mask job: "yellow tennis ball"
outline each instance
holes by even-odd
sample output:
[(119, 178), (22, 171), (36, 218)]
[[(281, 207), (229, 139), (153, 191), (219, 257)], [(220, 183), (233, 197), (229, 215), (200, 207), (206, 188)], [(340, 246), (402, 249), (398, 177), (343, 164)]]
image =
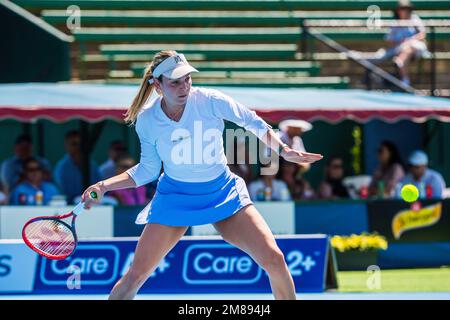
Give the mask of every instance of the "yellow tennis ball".
[(416, 186), (415, 186), (411, 184), (406, 184), (408, 185), (404, 185), (401, 190), (401, 196), (405, 202), (413, 202), (417, 200), (419, 196), (419, 192)]

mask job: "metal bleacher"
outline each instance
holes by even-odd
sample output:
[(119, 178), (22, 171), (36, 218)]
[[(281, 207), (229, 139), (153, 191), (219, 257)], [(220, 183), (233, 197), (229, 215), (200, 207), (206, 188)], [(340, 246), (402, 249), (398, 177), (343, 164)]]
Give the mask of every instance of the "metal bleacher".
[[(76, 1), (56, 0), (14, 0), (16, 4), (21, 5), (64, 32), (72, 34), (76, 40), (72, 50), (72, 79), (77, 80), (103, 80), (107, 82), (138, 82), (145, 66), (157, 51), (171, 49), (185, 53), (202, 74), (193, 75), (198, 84), (237, 86), (270, 86), (271, 80), (274, 87), (315, 87), (344, 88), (357, 85), (363, 71), (357, 71), (336, 52), (329, 52), (319, 44), (311, 56), (302, 55), (300, 22), (306, 20), (324, 21), (331, 20), (364, 20), (368, 18), (367, 8), (374, 4), (381, 8), (381, 19), (392, 19), (391, 9), (398, 3), (390, 0), (372, 1), (342, 0), (255, 0), (251, 1), (231, 0), (202, 1), (176, 0), (159, 1), (155, 0), (80, 0)], [(365, 49), (374, 50), (382, 46), (386, 29), (355, 28), (314, 28), (328, 37), (358, 50)], [(413, 1), (419, 15), (424, 20), (450, 20), (450, 0), (430, 0), (426, 1)], [(450, 27), (435, 28), (434, 38), (437, 44), (436, 59), (443, 65), (449, 62), (448, 52), (450, 41)], [(66, 7), (76, 4), (81, 10), (81, 29), (68, 30)], [(423, 63), (417, 69), (423, 71)]]

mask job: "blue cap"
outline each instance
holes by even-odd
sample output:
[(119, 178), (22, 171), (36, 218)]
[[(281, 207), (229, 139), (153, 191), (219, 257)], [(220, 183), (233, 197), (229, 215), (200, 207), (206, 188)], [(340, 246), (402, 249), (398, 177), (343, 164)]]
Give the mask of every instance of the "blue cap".
[(415, 166), (426, 165), (428, 164), (428, 157), (426, 153), (420, 150), (415, 150), (417, 151), (412, 152), (408, 159), (409, 163), (410, 164)]

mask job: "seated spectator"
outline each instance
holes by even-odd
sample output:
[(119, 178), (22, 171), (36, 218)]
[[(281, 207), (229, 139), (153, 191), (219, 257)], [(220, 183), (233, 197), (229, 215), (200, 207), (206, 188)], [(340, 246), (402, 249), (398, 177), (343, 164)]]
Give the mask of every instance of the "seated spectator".
[[(44, 181), (43, 178), (43, 170), (38, 160), (32, 158), (25, 161), (23, 169), (23, 181), (18, 184), (12, 192), (10, 204), (13, 205), (47, 205), (55, 195), (59, 195), (60, 193), (57, 187), (53, 183)], [(39, 196), (38, 193), (42, 193)]]
[(443, 199), (443, 192), (446, 188), (444, 179), (440, 173), (434, 170), (428, 168), (428, 157), (426, 153), (420, 150), (417, 150), (412, 153), (408, 159), (409, 171), (403, 179), (402, 178), (396, 191), (396, 198), (401, 198), (400, 192), (403, 185), (412, 184), (418, 188), (420, 199), (429, 198)]
[(318, 194), (319, 198), (326, 199), (349, 198), (349, 193), (347, 189), (343, 183), (344, 174), (343, 165), (343, 161), (341, 157), (335, 156), (331, 156), (328, 160), (326, 164), (325, 171), (325, 180), (320, 183)]
[(308, 181), (302, 177), (303, 178), (299, 178), (295, 179), (293, 191), (291, 191), (292, 198), (294, 201), (307, 200), (315, 199), (317, 196), (314, 190)]
[(280, 167), (279, 176), (287, 185), (291, 194), (293, 200), (297, 201), (302, 200), (308, 199), (312, 199), (316, 197), (315, 191), (311, 186), (308, 181), (304, 179), (303, 175), (304, 171), (304, 167), (298, 165), (284, 160), (280, 158)]
[[(288, 119), (280, 122), (279, 125), (279, 134), (280, 140), (286, 144), (293, 149), (302, 152), (306, 152), (303, 141), (301, 137), (305, 132), (312, 130), (313, 127), (312, 124), (306, 121), (298, 119)], [(309, 170), (311, 164), (295, 164), (291, 162), (285, 161), (282, 157), (280, 160), (281, 166), (285, 166), (299, 167), (300, 171), (293, 168), (290, 170), (294, 170), (300, 175), (304, 173)], [(291, 188), (294, 186), (295, 182), (288, 179), (290, 178), (284, 177), (289, 180), (285, 180)]]
[(109, 156), (108, 160), (101, 165), (100, 164), (99, 170), (100, 176), (102, 180), (108, 179), (116, 174), (116, 163), (117, 159), (127, 151), (122, 141), (117, 140), (112, 142), (111, 143), (108, 152)]
[[(65, 145), (66, 153), (64, 157), (57, 162), (54, 172), (54, 177), (57, 184), (64, 195), (66, 195), (68, 203), (73, 203), (75, 197), (82, 194), (84, 189), (83, 184), (82, 168), (81, 139), (80, 135), (78, 131), (69, 131), (65, 136)], [(90, 163), (90, 183), (95, 184), (99, 179), (98, 167), (92, 160)]]
[[(248, 187), (250, 198), (255, 201), (287, 201), (291, 200), (291, 196), (287, 185), (284, 181), (276, 179), (276, 173), (273, 174), (261, 175), (260, 178), (250, 183)], [(268, 165), (262, 165), (263, 168)]]
[[(19, 136), (15, 141), (13, 150), (14, 156), (5, 160), (2, 164), (1, 169), (1, 181), (3, 185), (5, 191), (9, 191), (13, 190), (16, 186), (21, 176), (24, 163), (27, 159), (33, 158), (33, 146), (31, 137), (25, 134)], [(43, 158), (39, 157), (34, 157), (34, 158), (38, 160), (40, 164), (43, 171), (44, 180), (51, 180), (51, 169), (49, 161)]]
[(380, 62), (388, 59), (392, 59), (399, 72), (400, 78), (403, 83), (410, 85), (410, 79), (408, 75), (408, 62), (414, 58), (420, 58), (425, 56), (429, 53), (425, 42), (426, 34), (425, 26), (419, 16), (413, 13), (413, 7), (409, 0), (400, 0), (394, 11), (394, 18), (400, 23), (409, 23), (409, 26), (402, 26), (402, 25), (391, 27), (385, 38), (389, 46), (388, 50), (380, 49), (377, 54), (379, 56), (372, 61), (375, 62)]
[(369, 188), (369, 196), (389, 197), (392, 197), (395, 193), (395, 188), (397, 184), (404, 175), (403, 163), (397, 148), (392, 142), (385, 140), (381, 142), (381, 143), (378, 149), (378, 154), (379, 166), (375, 169)]
[[(145, 186), (141, 186), (137, 188), (131, 188), (111, 191), (109, 194), (112, 197), (116, 198), (121, 205), (143, 205), (147, 204), (148, 200), (147, 196), (147, 191)], [(116, 166), (117, 166), (115, 175), (119, 175), (135, 165), (136, 163), (132, 157), (128, 155), (122, 155), (117, 159)]]

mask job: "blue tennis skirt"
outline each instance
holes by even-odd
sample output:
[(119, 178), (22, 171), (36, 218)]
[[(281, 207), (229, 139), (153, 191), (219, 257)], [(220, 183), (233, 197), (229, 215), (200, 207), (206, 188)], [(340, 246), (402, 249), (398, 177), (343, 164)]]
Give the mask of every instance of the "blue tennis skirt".
[(242, 208), (252, 203), (244, 180), (230, 171), (226, 166), (226, 170), (219, 176), (213, 180), (205, 182), (184, 182), (172, 179), (164, 173), (160, 176), (156, 192), (152, 200), (138, 215), (136, 220), (136, 224), (156, 223), (171, 226), (190, 226), (214, 223), (232, 216)]

